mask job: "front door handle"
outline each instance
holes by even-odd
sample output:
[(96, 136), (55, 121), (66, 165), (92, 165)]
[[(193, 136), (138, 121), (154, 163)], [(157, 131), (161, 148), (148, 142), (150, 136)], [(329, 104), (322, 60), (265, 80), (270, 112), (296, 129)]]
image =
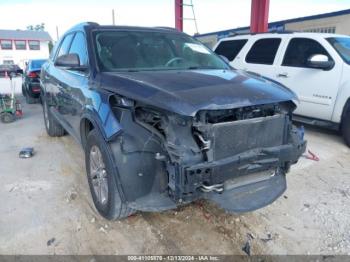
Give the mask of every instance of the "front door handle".
[(280, 73), (276, 76), (279, 77), (288, 78), (289, 77), (288, 73), (284, 72), (286, 73)]

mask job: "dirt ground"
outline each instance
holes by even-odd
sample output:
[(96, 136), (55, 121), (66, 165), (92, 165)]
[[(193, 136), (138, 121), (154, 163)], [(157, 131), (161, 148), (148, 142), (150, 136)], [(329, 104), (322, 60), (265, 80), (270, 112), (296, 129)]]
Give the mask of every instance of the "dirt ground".
[[(337, 133), (306, 126), (306, 137), (308, 141), (308, 148), (320, 158), (319, 162), (302, 158), (298, 164), (294, 166), (288, 176), (288, 189), (282, 197), (270, 206), (254, 212), (241, 215), (228, 214), (209, 203), (201, 201), (170, 211), (159, 213), (139, 213), (122, 221), (109, 222), (100, 217), (94, 209), (85, 174), (83, 152), (71, 137), (49, 138), (45, 132), (40, 105), (29, 105), (23, 104), (24, 117), (16, 122), (6, 125), (0, 123), (0, 254), (190, 254), (246, 254), (241, 250), (248, 242), (251, 254), (350, 254), (350, 151)], [(30, 159), (19, 159), (18, 154), (22, 147), (35, 147), (36, 155)], [(0, 78), (0, 93), (5, 89), (4, 80)], [(20, 87), (20, 80), (16, 79), (16, 88)]]

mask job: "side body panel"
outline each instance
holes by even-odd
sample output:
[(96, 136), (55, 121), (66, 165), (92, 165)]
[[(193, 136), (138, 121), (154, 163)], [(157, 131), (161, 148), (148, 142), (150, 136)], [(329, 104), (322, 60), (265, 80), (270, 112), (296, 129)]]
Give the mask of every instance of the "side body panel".
[[(343, 74), (343, 67), (346, 66), (341, 58), (326, 40), (322, 37), (315, 34), (314, 36), (297, 34), (279, 35), (243, 36), (236, 37), (233, 39), (250, 39), (237, 56), (230, 64), (235, 68), (254, 72), (272, 79), (283, 84), (296, 93), (300, 101), (294, 114), (317, 119), (339, 123), (343, 107), (349, 96), (345, 96), (346, 90), (346, 81), (343, 79), (346, 68)], [(292, 38), (307, 38), (315, 40), (324, 47), (335, 62), (335, 66), (330, 70), (326, 71), (318, 69), (283, 66), (283, 60), (289, 43)], [(273, 65), (250, 64), (245, 61), (245, 57), (256, 40), (264, 38), (281, 38), (282, 40)], [(342, 95), (339, 94), (341, 88)]]
[(332, 122), (339, 123), (341, 123), (344, 110), (345, 107), (350, 97), (350, 78), (349, 80), (350, 72), (350, 65), (344, 63), (342, 75), (337, 96), (336, 98), (334, 110), (332, 116)]
[[(286, 43), (281, 56), (278, 58), (275, 74), (272, 78), (280, 82), (295, 92), (298, 96), (300, 103), (294, 113), (294, 114), (329, 121), (331, 120), (338, 92), (342, 74), (342, 70), (344, 62), (326, 40), (320, 37), (300, 37), (291, 35)], [(325, 70), (309, 68), (283, 66), (283, 61), (289, 42), (295, 38), (305, 38), (314, 40), (323, 46), (335, 62), (334, 67), (330, 70)]]

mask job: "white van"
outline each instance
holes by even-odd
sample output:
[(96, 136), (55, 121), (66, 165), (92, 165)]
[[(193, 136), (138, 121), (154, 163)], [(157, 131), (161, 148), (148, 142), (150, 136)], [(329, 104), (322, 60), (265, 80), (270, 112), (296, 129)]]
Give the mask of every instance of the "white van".
[(293, 118), (297, 121), (337, 129), (341, 131), (347, 144), (350, 146), (350, 37), (342, 35), (315, 33), (296, 33), (282, 32), (280, 33), (269, 33), (238, 35), (220, 40), (214, 48), (216, 53), (227, 58), (234, 68), (253, 72), (279, 82), (294, 91), (298, 95), (300, 102)]

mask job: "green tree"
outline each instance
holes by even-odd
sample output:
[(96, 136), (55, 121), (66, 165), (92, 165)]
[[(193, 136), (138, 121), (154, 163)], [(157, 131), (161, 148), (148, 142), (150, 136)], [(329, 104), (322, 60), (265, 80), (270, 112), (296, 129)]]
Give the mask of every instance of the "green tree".
[(53, 48), (53, 44), (51, 40), (48, 44), (48, 45), (49, 50), (50, 54)]
[(44, 31), (45, 29), (45, 23), (40, 23), (42, 24), (32, 25), (28, 25), (27, 28), (26, 26), (27, 30), (36, 31)]

